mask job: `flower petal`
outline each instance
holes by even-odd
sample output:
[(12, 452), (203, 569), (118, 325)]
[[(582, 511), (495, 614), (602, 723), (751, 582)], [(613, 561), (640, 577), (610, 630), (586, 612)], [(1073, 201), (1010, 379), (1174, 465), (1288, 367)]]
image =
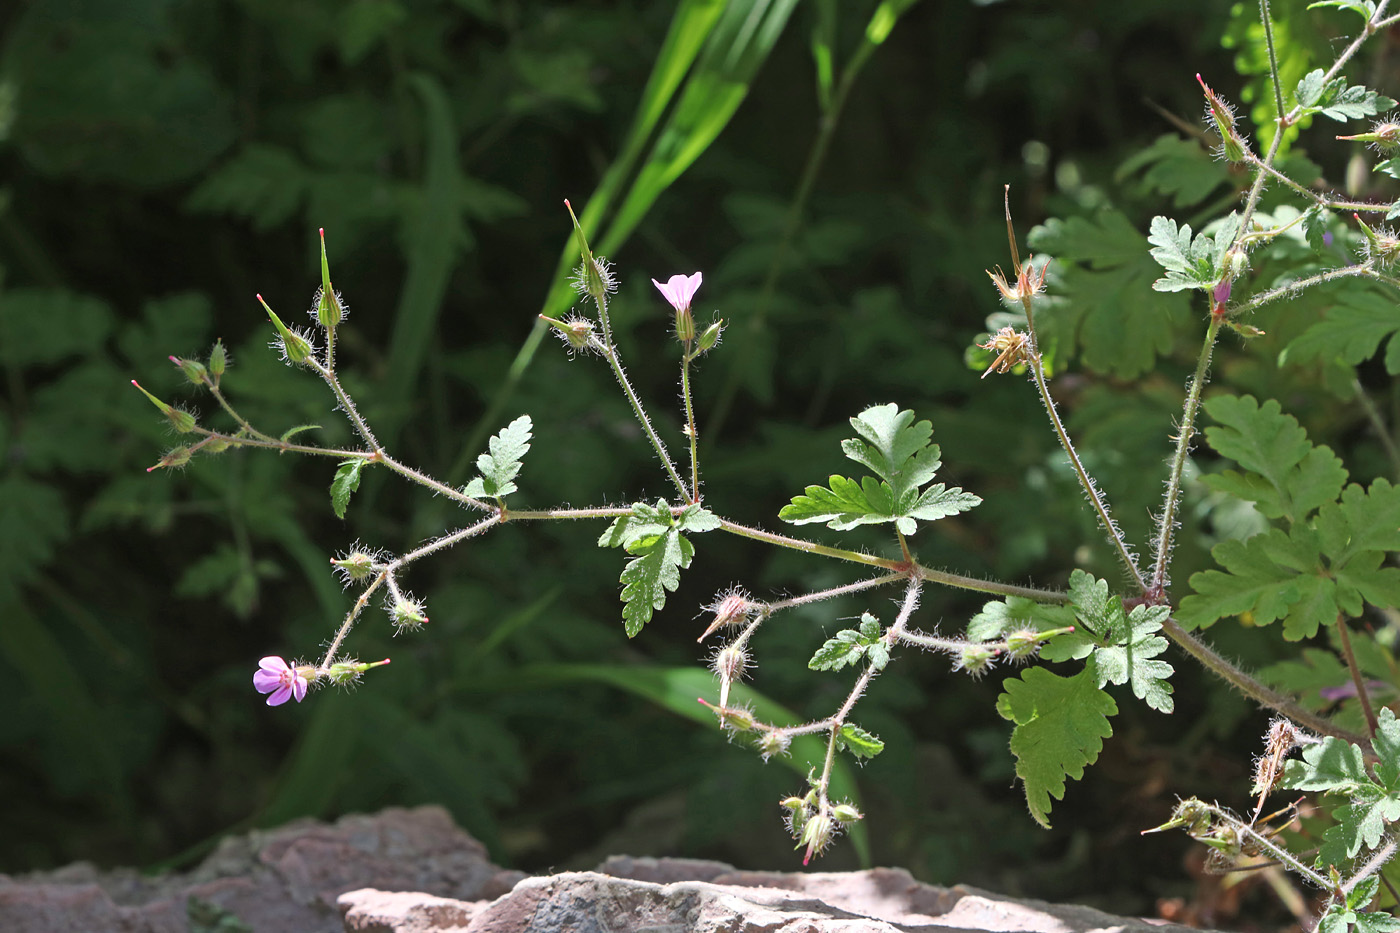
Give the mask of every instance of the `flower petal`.
[(267, 698), (267, 706), (276, 706), (285, 703), (291, 695), (293, 690), (290, 684), (282, 684)]
[(688, 311), (694, 295), (702, 281), (702, 272), (697, 272), (690, 276), (678, 274), (671, 277), (664, 285), (653, 278), (653, 283), (677, 312)]

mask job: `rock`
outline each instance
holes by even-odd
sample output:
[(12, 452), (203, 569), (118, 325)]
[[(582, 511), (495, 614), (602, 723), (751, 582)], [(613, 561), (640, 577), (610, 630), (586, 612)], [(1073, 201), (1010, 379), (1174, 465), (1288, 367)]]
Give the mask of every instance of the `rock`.
[(147, 878), (128, 868), (104, 873), (82, 863), (55, 871), (11, 878), (0, 875), (0, 931), (7, 933), (117, 933), (187, 933), (192, 910), (206, 918), (204, 927), (262, 933), (337, 933), (344, 928), (335, 901), (344, 892), (368, 886), (452, 898), (452, 902), (493, 899), (508, 892), (525, 875), (493, 866), (482, 844), (455, 826), (447, 812), (439, 807), (389, 809), (372, 816), (350, 815), (331, 825), (302, 821), (225, 840), (207, 860), (190, 873)]
[[(555, 931), (618, 933), (661, 931), (672, 933), (953, 933), (957, 931), (1026, 931), (1030, 933), (1159, 933), (1187, 928), (1116, 917), (1087, 907), (1004, 898), (967, 887), (942, 888), (918, 883), (904, 870), (884, 869), (843, 873), (771, 873), (738, 871), (722, 863), (677, 859), (638, 859), (618, 857), (607, 860), (595, 872), (574, 872), (524, 879), (509, 893), (491, 902), (458, 903), (454, 909), (440, 898), (414, 898), (372, 890), (352, 891), (340, 897), (347, 933), (551, 933)], [(435, 926), (432, 914), (444, 919)]]
[[(128, 868), (105, 872), (83, 864), (21, 877), (0, 877), (0, 932), (16, 933), (189, 933), (193, 930), (232, 933), (478, 933), (892, 933), (977, 931), (981, 933), (1151, 933), (1148, 924), (1083, 907), (1006, 898), (965, 887), (942, 888), (918, 883), (904, 870), (886, 869), (842, 873), (752, 872), (713, 861), (612, 857), (593, 870), (530, 878), (492, 865), (483, 846), (456, 827), (442, 808), (425, 807), (343, 818), (331, 826), (308, 821), (228, 839), (195, 871), (149, 879)], [(1186, 931), (1182, 926), (1156, 926), (1152, 931)]]

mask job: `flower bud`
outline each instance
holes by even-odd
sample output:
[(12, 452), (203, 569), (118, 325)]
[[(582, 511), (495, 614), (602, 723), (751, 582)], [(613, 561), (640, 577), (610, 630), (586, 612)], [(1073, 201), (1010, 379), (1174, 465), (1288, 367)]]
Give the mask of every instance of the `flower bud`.
[(734, 589), (716, 602), (706, 607), (715, 612), (711, 623), (696, 641), (702, 641), (710, 634), (720, 628), (744, 623), (756, 607), (742, 590)]
[(375, 571), (375, 561), (374, 556), (360, 550), (354, 550), (344, 558), (333, 558), (329, 561), (344, 577), (347, 582), (363, 580)]
[(196, 426), (196, 419), (194, 415), (186, 411), (171, 407), (166, 414), (174, 429), (178, 433), (190, 433)]
[(181, 433), (187, 433), (195, 428), (195, 418), (191, 413), (180, 410), (160, 400), (142, 387), (133, 379), (130, 383), (144, 394), (161, 413), (170, 421), (176, 432)]
[(369, 669), (389, 664), (391, 660), (386, 658), (382, 661), (365, 663), (350, 659), (335, 663), (325, 670), (325, 676), (333, 683), (343, 686), (349, 686), (358, 682), (362, 674)]
[(217, 385), (219, 380), (226, 370), (227, 364), (227, 353), (221, 340), (217, 340), (211, 351), (207, 368), (208, 372), (213, 378), (214, 384)]
[(1376, 150), (1382, 153), (1390, 153), (1400, 147), (1400, 123), (1388, 120), (1376, 123), (1370, 132), (1348, 136), (1337, 136), (1337, 140), (1350, 140), (1366, 142), (1372, 144)]
[(294, 364), (300, 364), (306, 361), (313, 353), (314, 349), (310, 342), (302, 335), (288, 328), (259, 294), (257, 298), (267, 312), (279, 335), (280, 339), (275, 345), (280, 347), (287, 361)]
[(166, 453), (158, 463), (146, 469), (148, 473), (158, 469), (175, 469), (180, 468), (187, 464), (191, 456), (191, 448), (184, 446), (179, 446)]
[(408, 598), (402, 596), (391, 608), (390, 613), (393, 624), (399, 629), (417, 629), (429, 621), (425, 613), (425, 607), (422, 602)]
[(210, 437), (200, 444), (200, 450), (210, 454), (216, 454), (224, 452), (231, 446), (229, 441), (220, 437)]
[(749, 653), (740, 645), (730, 645), (720, 650), (716, 655), (711, 665), (712, 669), (722, 682), (733, 683), (743, 679), (744, 673), (749, 664)]
[(836, 833), (836, 826), (832, 818), (827, 813), (819, 811), (808, 820), (803, 828), (798, 844), (799, 848), (805, 843), (807, 848), (803, 860), (804, 865), (808, 864), (813, 856), (820, 853), (832, 840)]
[(717, 707), (715, 710), (722, 728), (728, 731), (739, 732), (745, 732), (756, 731), (759, 727), (759, 723), (751, 711), (743, 707)]
[(980, 676), (990, 670), (997, 653), (995, 650), (979, 645), (967, 645), (962, 650), (954, 668), (965, 671), (975, 678)]
[(197, 361), (170, 356), (170, 360), (181, 369), (187, 380), (193, 385), (204, 385), (207, 380), (207, 371), (205, 366)]
[(864, 815), (855, 807), (849, 804), (843, 803), (835, 806), (832, 810), (832, 815), (835, 820), (843, 825), (852, 823), (863, 819)]
[(763, 732), (757, 740), (756, 745), (761, 756), (765, 761), (776, 756), (787, 756), (792, 741), (789, 735), (774, 729), (770, 729)]
[(330, 278), (325, 243), (324, 227), (319, 230), (320, 238), (320, 248), (321, 266), (323, 282), (315, 297), (316, 316), (319, 323), (328, 330), (335, 327), (343, 320), (345, 309), (340, 297), (333, 289)]
[(1022, 629), (1010, 633), (1005, 640), (1008, 657), (1016, 662), (1034, 656), (1038, 650), (1040, 641), (1039, 633), (1029, 629)]
[(596, 301), (601, 301), (609, 294), (616, 291), (617, 285), (609, 263), (600, 257), (595, 257), (590, 249), (584, 232), (572, 209), (570, 202), (566, 199), (564, 203), (570, 214), (580, 249), (581, 262), (572, 281), (579, 294), (590, 296)]
[(703, 353), (708, 351), (718, 344), (720, 338), (724, 327), (723, 320), (717, 320), (709, 325), (699, 336), (697, 346), (699, 352)]

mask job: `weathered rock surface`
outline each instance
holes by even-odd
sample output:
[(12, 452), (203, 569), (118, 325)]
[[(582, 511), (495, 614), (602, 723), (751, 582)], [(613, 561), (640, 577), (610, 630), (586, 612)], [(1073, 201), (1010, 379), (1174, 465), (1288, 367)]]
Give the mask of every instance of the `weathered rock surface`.
[(344, 818), (332, 825), (304, 822), (228, 840), (201, 866), (189, 874), (145, 878), (130, 870), (102, 872), (83, 864), (23, 877), (0, 876), (0, 930), (4, 933), (185, 933), (197, 929), (234, 933), (512, 933), (566, 931), (588, 933), (882, 933), (898, 931), (1033, 931), (1037, 933), (1142, 933), (1185, 930), (1116, 917), (1085, 907), (1009, 899), (964, 887), (942, 888), (917, 883), (903, 870), (885, 869), (846, 873), (778, 873), (740, 871), (722, 863), (680, 859), (610, 858), (593, 871), (529, 877), (491, 865), (482, 845), (456, 827), (442, 808), (427, 807)]
[(350, 815), (329, 826), (308, 820), (225, 840), (199, 868), (189, 873), (147, 878), (130, 869), (103, 872), (83, 862), (54, 871), (13, 878), (0, 875), (0, 932), (15, 933), (188, 933), (191, 909), (209, 918), (204, 927), (211, 930), (222, 917), (228, 933), (240, 930), (231, 917), (256, 933), (339, 933), (344, 928), (335, 900), (346, 891), (369, 886), (387, 890), (412, 891), (467, 901), (495, 898), (509, 891), (525, 874), (503, 870), (490, 863), (484, 846), (455, 826), (447, 812), (435, 806), (410, 810), (389, 809), (373, 816)]
[(543, 933), (562, 930), (594, 933), (901, 933), (981, 931), (1032, 931), (1036, 933), (1142, 933), (1186, 930), (1112, 916), (1087, 907), (1008, 899), (966, 887), (942, 888), (917, 883), (904, 870), (884, 869), (845, 873), (765, 873), (737, 871), (722, 863), (615, 858), (595, 870), (524, 879), (508, 894), (495, 900), (467, 903), (366, 889), (347, 893), (340, 898), (347, 930), (356, 933)]

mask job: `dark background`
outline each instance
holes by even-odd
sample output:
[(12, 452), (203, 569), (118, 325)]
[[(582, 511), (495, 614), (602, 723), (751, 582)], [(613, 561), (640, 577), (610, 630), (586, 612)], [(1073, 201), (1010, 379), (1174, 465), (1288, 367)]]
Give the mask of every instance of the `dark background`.
[[(274, 434), (304, 422), (328, 446), (352, 441), (322, 384), (277, 362), (255, 292), (297, 322), (319, 280), (316, 228), (326, 227), (333, 278), (352, 310), (339, 350), (345, 382), (397, 457), (461, 484), (486, 435), (527, 411), (537, 426), (516, 506), (607, 505), (669, 491), (601, 361), (573, 360), (551, 338), (489, 424), (481, 422), (541, 309), (570, 228), (561, 200), (584, 204), (617, 154), (673, 14), (671, 3), (404, 0), (57, 0), (0, 5), (0, 353), (5, 369), (0, 450), (0, 872), (52, 867), (75, 859), (153, 867), (189, 866), (226, 831), (399, 804), (441, 802), (505, 864), (533, 870), (587, 865), (611, 851), (715, 857), (748, 867), (797, 868), (775, 801), (801, 787), (801, 776), (580, 667), (651, 678), (703, 662), (701, 605), (732, 583), (764, 597), (859, 579), (840, 565), (707, 534), (678, 593), (638, 639), (624, 638), (617, 594), (622, 555), (594, 547), (601, 524), (508, 526), (414, 567), (407, 580), (433, 619), (424, 632), (392, 638), (383, 612), (370, 609), (349, 642), (353, 655), (394, 660), (361, 686), (270, 711), (250, 687), (260, 655), (315, 656), (351, 603), (325, 565), (355, 541), (401, 551), (465, 518), (401, 480), (368, 472), (344, 522), (328, 508), (333, 462), (244, 451), (197, 459), (185, 470), (145, 472), (173, 442), (130, 378), (225, 425), (165, 357), (204, 354), (219, 336), (233, 355), (224, 388), (254, 424)], [(1214, 2), (916, 2), (854, 82), (771, 302), (761, 292), (821, 116), (810, 45), (829, 11), (840, 73), (875, 6), (871, 2), (798, 3), (733, 119), (610, 257), (622, 282), (613, 310), (631, 375), (678, 452), (674, 353), (664, 306), (647, 279), (703, 270), (697, 313), (733, 322), (729, 337), (697, 374), (708, 507), (771, 529), (789, 496), (839, 470), (847, 417), (890, 400), (933, 422), (947, 480), (984, 497), (982, 508), (924, 531), (913, 543), (924, 564), (1059, 587), (1075, 565), (1118, 580), (1028, 383), (1011, 375), (980, 380), (964, 356), (999, 305), (983, 270), (1008, 263), (1001, 195), (1007, 183), (1022, 242), (1035, 223), (1115, 204), (1139, 226), (1173, 204), (1119, 164), (1173, 128), (1162, 109), (1196, 127), (1202, 106), (1196, 71), (1231, 97), (1245, 84), (1221, 39), (1258, 16)], [(909, 655), (883, 676), (856, 715), (888, 748), (859, 773), (875, 863), (905, 865), (919, 877), (1152, 913), (1155, 897), (1191, 894), (1184, 836), (1138, 837), (1186, 793), (1245, 807), (1248, 767), (1265, 720), (1176, 655), (1178, 712), (1167, 719), (1122, 696), (1113, 740), (1042, 831), (1027, 816), (995, 705), (1003, 669), (974, 682), (933, 656)], [(1142, 379), (1085, 367), (1063, 346), (1055, 390), (1130, 534), (1143, 541), (1205, 309), (1194, 306)], [(849, 679), (805, 669), (813, 648), (863, 609), (890, 612), (881, 594), (778, 617), (758, 641), (755, 687), (807, 717), (829, 714)], [(958, 591), (928, 591), (916, 623), (955, 634), (984, 600)], [(1289, 397), (1344, 448), (1366, 443), (1303, 381)], [(1206, 562), (1199, 488), (1189, 498), (1176, 579)], [(1281, 3), (1278, 15), (1325, 49), (1338, 15)], [(409, 368), (396, 350), (407, 304), (426, 311), (431, 338)], [(1226, 624), (1211, 634), (1226, 651), (1258, 665), (1278, 648)], [(816, 538), (888, 553), (882, 535), (816, 531)], [(1348, 151), (1320, 141), (1311, 158), (1339, 177)], [(737, 402), (717, 431), (705, 416), (732, 380)], [(1235, 342), (1220, 351), (1222, 380), (1235, 360), (1272, 360)], [(844, 841), (816, 868), (855, 866)]]

